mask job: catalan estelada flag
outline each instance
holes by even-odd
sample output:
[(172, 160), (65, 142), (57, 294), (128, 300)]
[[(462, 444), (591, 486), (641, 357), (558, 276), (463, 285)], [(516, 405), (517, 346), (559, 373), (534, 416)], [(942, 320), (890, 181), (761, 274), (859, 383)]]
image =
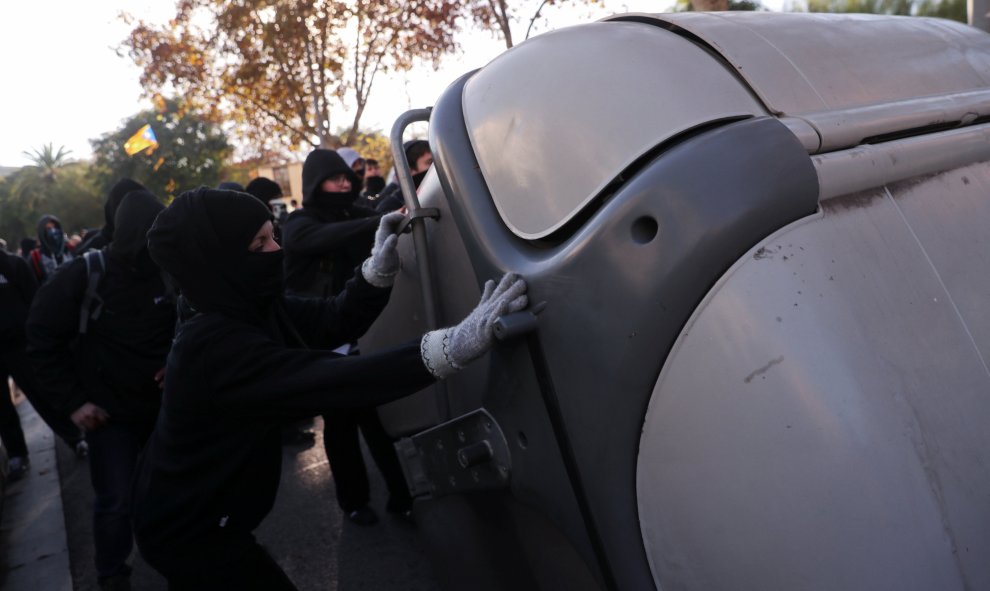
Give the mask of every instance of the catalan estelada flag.
[(131, 137), (125, 142), (124, 147), (125, 151), (130, 157), (144, 150), (149, 148), (153, 149), (158, 147), (158, 143), (153, 129), (147, 124), (142, 127)]

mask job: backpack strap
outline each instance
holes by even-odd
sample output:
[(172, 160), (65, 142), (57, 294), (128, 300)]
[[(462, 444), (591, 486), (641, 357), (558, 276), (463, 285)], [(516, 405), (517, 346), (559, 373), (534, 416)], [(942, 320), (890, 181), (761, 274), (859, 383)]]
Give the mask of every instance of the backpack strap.
[(83, 255), (86, 264), (87, 276), (86, 290), (80, 307), (79, 324), (79, 334), (86, 334), (88, 327), (89, 319), (98, 320), (102, 311), (103, 301), (97, 290), (100, 282), (105, 272), (105, 262), (103, 250), (90, 250)]

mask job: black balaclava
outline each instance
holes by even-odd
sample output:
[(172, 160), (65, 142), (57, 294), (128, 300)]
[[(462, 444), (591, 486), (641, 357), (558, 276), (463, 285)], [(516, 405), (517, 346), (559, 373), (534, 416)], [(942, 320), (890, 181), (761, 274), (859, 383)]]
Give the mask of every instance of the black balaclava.
[(365, 182), (365, 186), (366, 192), (370, 195), (378, 195), (385, 188), (386, 184), (385, 179), (380, 176), (372, 176), (370, 177), (366, 177)]
[[(37, 225), (37, 232), (40, 250), (45, 255), (56, 258), (60, 262), (65, 250), (65, 239), (60, 220), (54, 215), (46, 214), (41, 217)], [(50, 230), (46, 230), (45, 226), (49, 221), (53, 222), (56, 227)]]
[(152, 259), (176, 280), (184, 297), (194, 309), (200, 312), (219, 312), (232, 317), (267, 324), (271, 315), (271, 307), (283, 290), (282, 251), (262, 253), (248, 252), (249, 244), (265, 222), (271, 220), (271, 212), (259, 199), (244, 193), (202, 187), (182, 194), (159, 215), (148, 234), (148, 246)]
[(131, 274), (141, 277), (145, 277), (158, 273), (158, 268), (151, 259), (147, 246), (147, 234), (157, 216), (165, 208), (153, 194), (144, 189), (128, 192), (118, 205), (114, 221), (114, 238), (109, 247), (110, 256), (124, 265)]
[[(324, 149), (313, 149), (304, 162), (302, 175), (303, 183), (303, 206), (312, 208), (328, 210), (343, 209), (351, 205), (358, 196), (360, 191), (360, 181), (352, 170), (338, 153), (332, 150)], [(339, 173), (345, 173), (351, 182), (352, 188), (350, 192), (330, 193), (322, 191), (320, 186), (324, 180)]]
[(115, 231), (115, 218), (116, 212), (121, 202), (128, 193), (134, 191), (145, 190), (144, 186), (130, 178), (122, 178), (111, 187), (104, 205), (105, 225), (100, 231), (104, 239), (108, 242), (113, 242)]

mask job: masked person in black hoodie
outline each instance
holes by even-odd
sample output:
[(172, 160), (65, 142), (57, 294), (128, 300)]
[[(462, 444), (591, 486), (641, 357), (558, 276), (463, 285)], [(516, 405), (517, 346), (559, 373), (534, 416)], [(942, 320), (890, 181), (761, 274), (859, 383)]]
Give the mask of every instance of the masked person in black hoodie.
[(162, 409), (135, 482), (135, 533), (143, 557), (169, 580), (171, 589), (291, 590), (296, 588), (254, 538), (253, 532), (274, 505), (281, 471), (281, 424), (339, 408), (382, 404), (413, 393), (485, 353), (494, 343), (493, 324), (498, 317), (526, 306), (525, 282), (509, 273), (497, 286), (489, 280), (480, 305), (457, 325), (371, 356), (343, 356), (329, 350), (361, 337), (386, 305), (399, 264), (396, 229), (404, 216), (395, 213), (381, 220), (370, 253), (337, 297), (330, 299), (283, 296), (282, 252), (272, 236), (271, 212), (259, 200), (244, 194), (203, 188), (180, 195), (159, 217), (148, 236), (151, 255), (176, 281), (193, 315), (181, 322), (168, 360)]
[[(360, 180), (338, 152), (317, 148), (308, 155), (303, 167), (303, 208), (292, 213), (282, 227), (287, 272), (286, 285), (290, 294), (328, 298), (340, 293), (370, 249), (381, 215), (353, 205), (360, 189)], [(370, 498), (369, 480), (360, 445), (359, 428), (382, 475), (389, 492), (386, 510), (404, 517), (411, 508), (411, 498), (391, 439), (386, 433), (374, 406), (357, 406), (324, 414), (324, 446), (332, 471), (338, 505), (351, 521), (360, 525), (372, 525), (378, 521), (377, 515), (368, 505)], [(355, 355), (354, 343), (347, 343), (337, 352)]]
[(31, 252), (29, 261), (38, 283), (42, 284), (48, 280), (60, 266), (72, 260), (72, 255), (67, 251), (64, 232), (60, 220), (54, 215), (46, 214), (40, 218), (37, 225), (38, 247)]
[(36, 368), (46, 397), (86, 432), (90, 450), (90, 472), (94, 493), (94, 540), (96, 569), (102, 589), (128, 589), (130, 568), (126, 562), (134, 545), (130, 523), (130, 490), (138, 456), (154, 426), (161, 399), (160, 383), (175, 327), (175, 305), (161, 273), (148, 254), (146, 234), (164, 205), (147, 191), (132, 191), (123, 198), (116, 213), (113, 240), (109, 246), (76, 259), (39, 289), (27, 321), (28, 353)]
[(88, 232), (82, 242), (77, 245), (74, 253), (77, 257), (91, 250), (100, 250), (112, 242), (114, 232), (116, 211), (124, 197), (131, 191), (137, 191), (146, 189), (139, 183), (129, 178), (122, 178), (111, 187), (104, 204), (104, 210), (105, 224), (101, 229)]

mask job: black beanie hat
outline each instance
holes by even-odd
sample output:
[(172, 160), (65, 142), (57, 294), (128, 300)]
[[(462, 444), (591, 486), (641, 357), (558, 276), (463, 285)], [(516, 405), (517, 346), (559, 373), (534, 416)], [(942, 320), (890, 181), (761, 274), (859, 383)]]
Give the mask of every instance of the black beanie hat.
[(271, 199), (275, 199), (283, 196), (282, 190), (278, 183), (265, 177), (257, 177), (248, 183), (246, 187), (246, 192), (254, 196), (267, 204)]

